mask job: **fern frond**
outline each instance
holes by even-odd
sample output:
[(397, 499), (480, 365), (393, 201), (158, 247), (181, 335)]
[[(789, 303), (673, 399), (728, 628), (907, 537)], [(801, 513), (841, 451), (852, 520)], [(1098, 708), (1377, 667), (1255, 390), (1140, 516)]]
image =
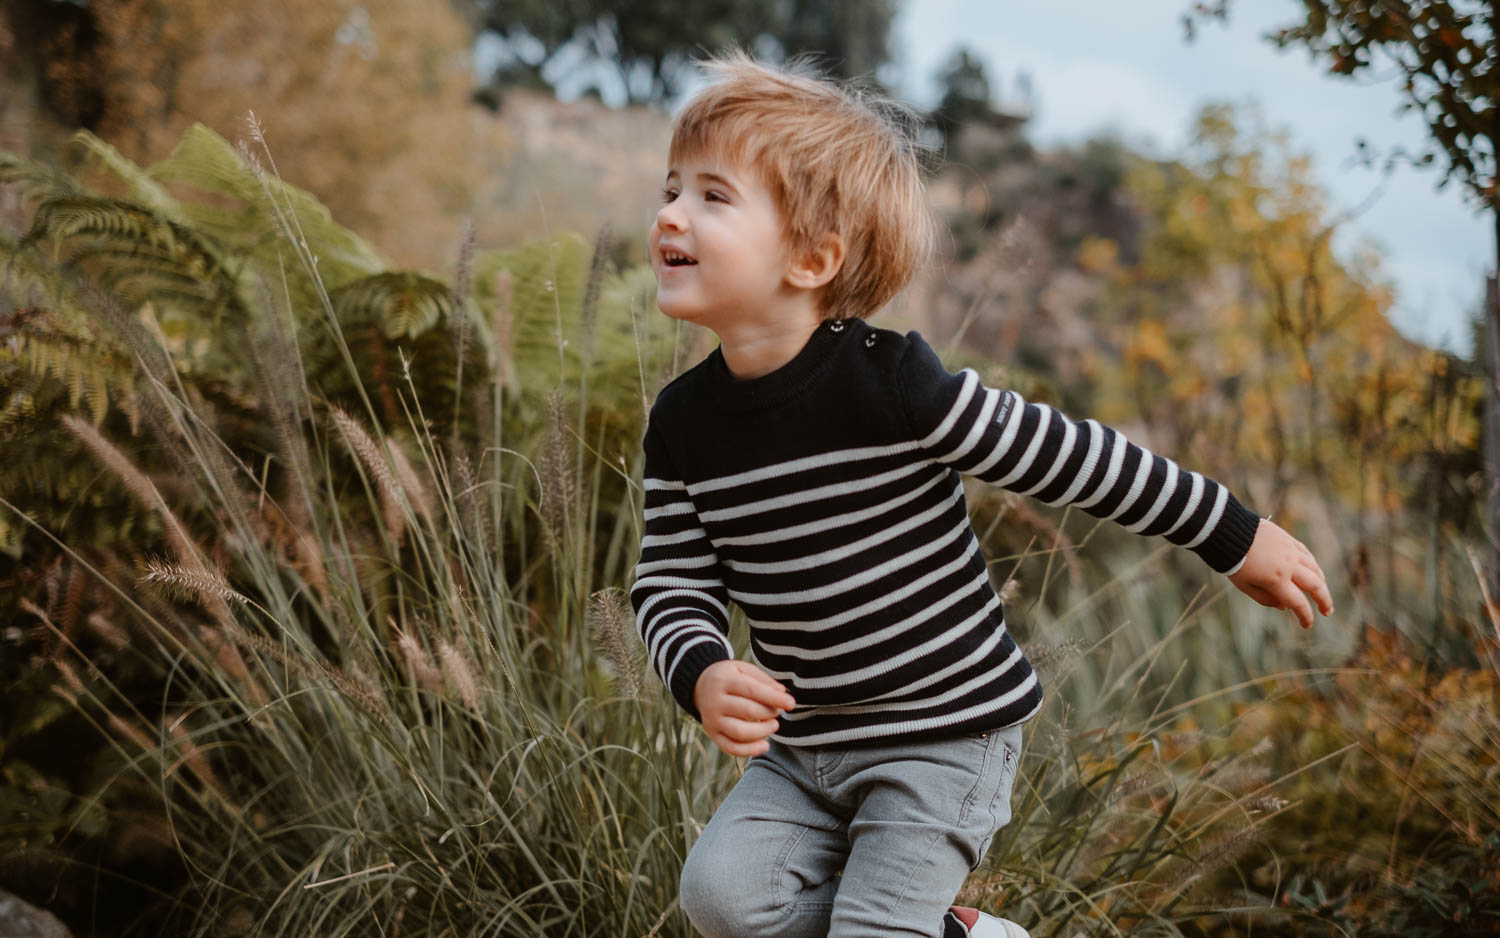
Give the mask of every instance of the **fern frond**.
[(381, 273), (352, 282), (333, 292), (330, 298), (341, 326), (375, 325), (388, 339), (414, 338), (453, 318), (456, 298), (446, 284), (421, 274), (407, 271)]
[(0, 151), (0, 185), (16, 184), (24, 199), (38, 201), (80, 195), (86, 192), (81, 184), (66, 174), (42, 162), (28, 159), (7, 151)]
[[(94, 339), (82, 339), (64, 332), (50, 332), (34, 327), (15, 337), (15, 357), (33, 376), (54, 380), (67, 389), (70, 406), (76, 408), (81, 401), (87, 399), (93, 424), (102, 425), (110, 399), (116, 400), (134, 423), (138, 416), (134, 394), (134, 374), (130, 362), (122, 353)], [(6, 419), (0, 415), (0, 425)]]
[(147, 246), (159, 248), (165, 256), (215, 258), (217, 253), (204, 239), (185, 226), (144, 206), (120, 199), (84, 195), (50, 199), (38, 207), (30, 228), (18, 244), (23, 248), (48, 238), (57, 243), (71, 238), (88, 237), (123, 246)]
[(64, 286), (64, 279), (56, 265), (38, 251), (21, 249), (20, 242), (4, 232), (0, 232), (0, 295), (7, 295), (16, 306), (33, 306), (46, 304), (66, 315), (70, 319), (85, 317), (80, 305), (73, 301), (71, 294)]
[(130, 187), (134, 200), (159, 214), (183, 222), (180, 204), (145, 171), (123, 155), (112, 145), (87, 130), (79, 130), (72, 136), (72, 141), (83, 146), (89, 153)]
[[(643, 370), (649, 374), (653, 392), (671, 359), (669, 333), (651, 327), (661, 317), (650, 314), (650, 296), (655, 283), (649, 268), (642, 267), (618, 275), (606, 265), (596, 271), (597, 250), (576, 234), (551, 239), (532, 241), (510, 250), (484, 252), (475, 259), (474, 302), (485, 311), (505, 301), (495, 287), (502, 279), (509, 282), (509, 358), (535, 364), (521, 371), (523, 393), (541, 398), (556, 384), (575, 385), (586, 368), (590, 386), (598, 390), (597, 400), (629, 401), (641, 398), (640, 377)], [(576, 336), (585, 331), (584, 314), (587, 306), (596, 309), (588, 324), (593, 341), (562, 344), (560, 336)], [(591, 281), (597, 283), (598, 303), (586, 302)], [(491, 330), (481, 316), (482, 333), (495, 341)]]
[[(144, 171), (154, 180), (181, 182), (239, 200), (254, 208), (261, 221), (258, 230), (274, 230), (274, 216), (266, 200), (266, 192), (293, 215), (319, 262), (319, 273), (331, 288), (383, 269), (386, 265), (370, 245), (351, 230), (335, 223), (329, 210), (311, 194), (251, 167), (233, 145), (201, 123), (194, 123), (167, 158)], [(275, 261), (276, 244), (267, 244), (268, 259)]]

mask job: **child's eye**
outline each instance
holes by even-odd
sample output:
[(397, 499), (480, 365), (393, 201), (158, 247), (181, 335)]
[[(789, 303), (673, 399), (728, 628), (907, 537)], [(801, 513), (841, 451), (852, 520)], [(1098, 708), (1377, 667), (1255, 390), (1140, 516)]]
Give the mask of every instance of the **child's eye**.
[(705, 194), (705, 199), (709, 201), (715, 201), (728, 202), (727, 198), (717, 191), (711, 190)]
[(661, 198), (664, 203), (669, 203), (675, 200), (678, 193), (678, 191), (670, 187), (664, 187), (661, 191)]

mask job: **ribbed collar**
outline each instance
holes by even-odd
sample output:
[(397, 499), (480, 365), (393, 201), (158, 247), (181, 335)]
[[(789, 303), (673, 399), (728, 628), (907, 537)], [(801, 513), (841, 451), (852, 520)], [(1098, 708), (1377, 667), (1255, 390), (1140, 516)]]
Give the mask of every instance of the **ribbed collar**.
[(731, 412), (746, 412), (771, 407), (786, 401), (808, 389), (831, 365), (839, 343), (860, 329), (868, 327), (859, 318), (822, 322), (792, 360), (765, 375), (749, 379), (738, 379), (733, 376), (724, 360), (721, 347), (715, 348), (705, 361), (705, 381), (708, 392), (721, 409)]

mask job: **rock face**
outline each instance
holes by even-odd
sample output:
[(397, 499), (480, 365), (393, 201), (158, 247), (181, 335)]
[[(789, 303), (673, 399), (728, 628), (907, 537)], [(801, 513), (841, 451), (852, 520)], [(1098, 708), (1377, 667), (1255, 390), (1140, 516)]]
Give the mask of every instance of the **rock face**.
[(10, 893), (0, 890), (0, 935), (4, 938), (72, 938), (70, 931), (57, 918), (47, 911), (32, 906)]

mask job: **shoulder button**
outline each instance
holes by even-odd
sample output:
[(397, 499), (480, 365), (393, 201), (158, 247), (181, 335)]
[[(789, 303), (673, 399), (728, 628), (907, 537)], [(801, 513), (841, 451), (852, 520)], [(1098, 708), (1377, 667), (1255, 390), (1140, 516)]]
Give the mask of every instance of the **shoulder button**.
[(878, 339), (878, 334), (874, 333), (870, 333), (866, 338), (864, 343), (866, 348), (870, 348), (874, 347)]
[(837, 333), (844, 330), (846, 323), (842, 320), (834, 320), (829, 327), (830, 331)]

